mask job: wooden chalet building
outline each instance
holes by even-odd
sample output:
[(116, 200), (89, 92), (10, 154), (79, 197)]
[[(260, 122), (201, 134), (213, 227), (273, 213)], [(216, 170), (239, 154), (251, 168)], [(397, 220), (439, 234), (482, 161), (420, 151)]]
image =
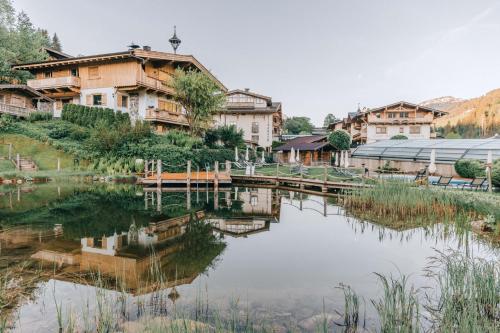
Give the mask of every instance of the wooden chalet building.
[(47, 51), (49, 55), (49, 60), (15, 65), (12, 69), (29, 71), (36, 77), (26, 83), (30, 87), (56, 101), (55, 116), (59, 116), (64, 104), (70, 103), (109, 108), (129, 113), (132, 120), (140, 119), (150, 121), (158, 132), (162, 132), (171, 127), (188, 127), (183, 109), (173, 99), (174, 91), (171, 85), (173, 74), (176, 68), (199, 70), (204, 73), (216, 83), (222, 91), (227, 92), (226, 87), (214, 76), (193, 56), (153, 51), (145, 45), (142, 49), (136, 48), (121, 52), (84, 56), (72, 57), (53, 50)]
[(288, 141), (284, 144), (274, 149), (277, 155), (277, 162), (282, 163), (289, 163), (290, 159), (290, 155), (293, 149), (295, 155), (299, 154), (301, 163), (307, 166), (325, 164), (323, 163), (331, 164), (332, 152), (336, 149), (329, 143), (327, 135), (312, 135), (310, 136), (302, 136)]
[(335, 130), (342, 129), (350, 133), (354, 143), (359, 144), (376, 142), (376, 141), (389, 139), (396, 135), (403, 135), (410, 139), (426, 139), (435, 138), (434, 120), (447, 114), (448, 113), (428, 107), (402, 101), (377, 108), (360, 110), (348, 114), (348, 117), (333, 123), (329, 127), (330, 130)]
[(282, 106), (280, 102), (273, 102), (271, 97), (257, 94), (246, 89), (244, 90), (233, 90), (228, 92), (226, 102), (223, 109), (218, 112), (214, 117), (214, 122), (215, 126), (226, 126), (234, 125), (238, 130), (242, 130), (244, 139), (248, 145), (255, 146), (259, 146), (270, 150), (273, 141), (278, 141), (282, 133), (283, 120), (282, 111)]
[(28, 117), (31, 113), (39, 111), (52, 112), (54, 105), (54, 100), (48, 97), (34, 89), (26, 85), (10, 84), (0, 84), (0, 114), (6, 114), (18, 117)]

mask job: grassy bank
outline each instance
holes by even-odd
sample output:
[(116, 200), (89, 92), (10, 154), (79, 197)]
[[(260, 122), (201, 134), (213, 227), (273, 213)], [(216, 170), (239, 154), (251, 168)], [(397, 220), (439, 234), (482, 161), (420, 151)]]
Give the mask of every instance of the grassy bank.
[[(24, 135), (16, 134), (10, 134), (6, 133), (1, 135), (0, 143), (11, 144), (13, 145), (13, 156), (18, 153), (22, 157), (30, 157), (36, 164), (41, 171), (53, 170), (57, 170), (57, 160), (60, 159), (62, 169), (68, 169), (73, 168), (73, 161), (74, 157), (70, 154), (64, 152), (55, 148), (49, 144), (36, 140)], [(0, 145), (0, 156), (8, 157), (8, 146), (4, 145)], [(10, 170), (0, 167), (0, 171), (10, 171)]]
[(447, 190), (433, 187), (429, 188), (416, 187), (410, 184), (398, 182), (387, 182), (376, 185), (375, 187), (356, 190), (350, 195), (345, 197), (344, 204), (347, 209), (358, 216), (367, 219), (398, 229), (413, 227), (436, 222), (452, 222), (463, 223), (478, 219), (483, 219), (489, 216), (495, 220), (497, 225), (500, 221), (500, 196), (482, 192)]

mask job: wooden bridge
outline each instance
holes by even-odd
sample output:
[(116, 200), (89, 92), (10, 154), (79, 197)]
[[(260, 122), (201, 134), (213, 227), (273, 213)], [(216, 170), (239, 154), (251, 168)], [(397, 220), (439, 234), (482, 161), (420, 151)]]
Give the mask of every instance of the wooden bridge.
[(343, 182), (338, 182), (326, 180), (291, 177), (268, 176), (260, 175), (232, 175), (231, 178), (233, 183), (255, 184), (266, 185), (270, 185), (278, 187), (297, 187), (301, 190), (310, 189), (316, 192), (319, 190), (324, 193), (326, 193), (330, 190), (354, 189), (372, 186), (363, 183)]

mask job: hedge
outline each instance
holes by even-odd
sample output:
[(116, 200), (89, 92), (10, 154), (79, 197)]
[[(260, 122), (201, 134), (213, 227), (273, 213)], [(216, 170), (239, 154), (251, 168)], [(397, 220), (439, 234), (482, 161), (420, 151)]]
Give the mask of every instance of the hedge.
[(120, 124), (125, 123), (130, 124), (130, 119), (128, 113), (123, 113), (120, 111), (115, 111), (109, 108), (91, 107), (82, 105), (70, 104), (66, 104), (63, 108), (61, 116), (61, 119), (81, 126), (90, 127), (94, 127), (96, 124), (101, 123), (111, 126), (117, 126)]
[(478, 160), (465, 159), (461, 159), (456, 161), (454, 167), (456, 172), (462, 177), (466, 178), (470, 178), (485, 177), (485, 164)]

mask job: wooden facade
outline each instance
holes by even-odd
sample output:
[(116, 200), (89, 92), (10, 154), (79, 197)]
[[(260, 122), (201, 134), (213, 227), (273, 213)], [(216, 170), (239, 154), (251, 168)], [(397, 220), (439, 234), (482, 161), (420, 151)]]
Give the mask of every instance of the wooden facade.
[(181, 106), (174, 101), (174, 90), (172, 86), (173, 74), (177, 68), (198, 70), (203, 72), (217, 84), (223, 92), (227, 91), (224, 85), (216, 78), (200, 63), (191, 55), (181, 55), (138, 49), (132, 49), (128, 51), (90, 56), (60, 58), (34, 63), (15, 65), (14, 69), (30, 71), (36, 78), (28, 81), (28, 86), (56, 100), (56, 117), (60, 114), (64, 104), (71, 103), (110, 108), (129, 113), (132, 120), (148, 120), (160, 131), (173, 127), (183, 127), (188, 126)]
[(20, 117), (28, 117), (31, 113), (40, 111), (49, 112), (53, 112), (54, 101), (48, 97), (29, 87), (24, 85), (0, 84), (0, 113), (2, 113)]

